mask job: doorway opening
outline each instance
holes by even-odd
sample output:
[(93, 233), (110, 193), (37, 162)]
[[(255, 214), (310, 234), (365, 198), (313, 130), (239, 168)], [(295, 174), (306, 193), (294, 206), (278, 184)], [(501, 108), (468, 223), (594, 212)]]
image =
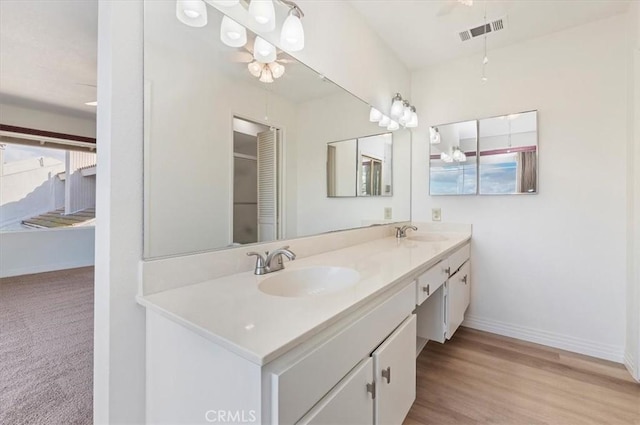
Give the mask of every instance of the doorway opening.
[(233, 232), (232, 239), (233, 244), (245, 244), (277, 240), (280, 236), (282, 223), (281, 204), (281, 130), (274, 127), (265, 125), (234, 116), (233, 121)]

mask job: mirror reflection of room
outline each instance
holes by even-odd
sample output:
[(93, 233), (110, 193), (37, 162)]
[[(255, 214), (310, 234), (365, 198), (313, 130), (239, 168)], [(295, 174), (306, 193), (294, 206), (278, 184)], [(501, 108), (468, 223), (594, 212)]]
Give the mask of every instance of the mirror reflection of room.
[(392, 170), (393, 136), (392, 132), (384, 134), (365, 137), (358, 139), (358, 144), (359, 164), (360, 170), (359, 175), (360, 179), (358, 196), (392, 196)]
[(477, 120), (462, 122), (430, 127), (429, 137), (430, 151), (430, 195), (466, 195), (477, 194)]

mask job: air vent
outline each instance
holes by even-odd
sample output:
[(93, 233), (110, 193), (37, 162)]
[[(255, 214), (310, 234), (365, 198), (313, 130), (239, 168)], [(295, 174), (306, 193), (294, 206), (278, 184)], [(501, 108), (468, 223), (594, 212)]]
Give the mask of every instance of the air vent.
[(462, 42), (470, 40), (473, 38), (479, 37), (489, 33), (503, 30), (507, 28), (507, 15), (502, 17), (498, 18), (491, 21), (486, 24), (487, 25), (483, 24), (458, 32), (459, 37)]

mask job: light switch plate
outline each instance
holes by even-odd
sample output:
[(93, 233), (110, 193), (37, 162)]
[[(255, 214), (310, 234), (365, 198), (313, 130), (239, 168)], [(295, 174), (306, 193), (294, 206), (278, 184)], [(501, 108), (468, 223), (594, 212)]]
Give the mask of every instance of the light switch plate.
[(439, 208), (432, 208), (432, 221), (441, 221), (441, 209)]
[(387, 220), (391, 220), (392, 218), (392, 208), (390, 207), (385, 207), (384, 210), (384, 219)]

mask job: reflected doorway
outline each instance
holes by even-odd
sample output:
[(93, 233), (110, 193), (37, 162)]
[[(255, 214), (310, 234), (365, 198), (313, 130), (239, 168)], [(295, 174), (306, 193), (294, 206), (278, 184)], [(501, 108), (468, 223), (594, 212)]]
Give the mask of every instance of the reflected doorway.
[(233, 117), (233, 162), (234, 166), (233, 189), (233, 244), (245, 244), (272, 241), (278, 239), (281, 224), (280, 201), (280, 184), (281, 176), (280, 169), (281, 131), (276, 128), (237, 117)]

